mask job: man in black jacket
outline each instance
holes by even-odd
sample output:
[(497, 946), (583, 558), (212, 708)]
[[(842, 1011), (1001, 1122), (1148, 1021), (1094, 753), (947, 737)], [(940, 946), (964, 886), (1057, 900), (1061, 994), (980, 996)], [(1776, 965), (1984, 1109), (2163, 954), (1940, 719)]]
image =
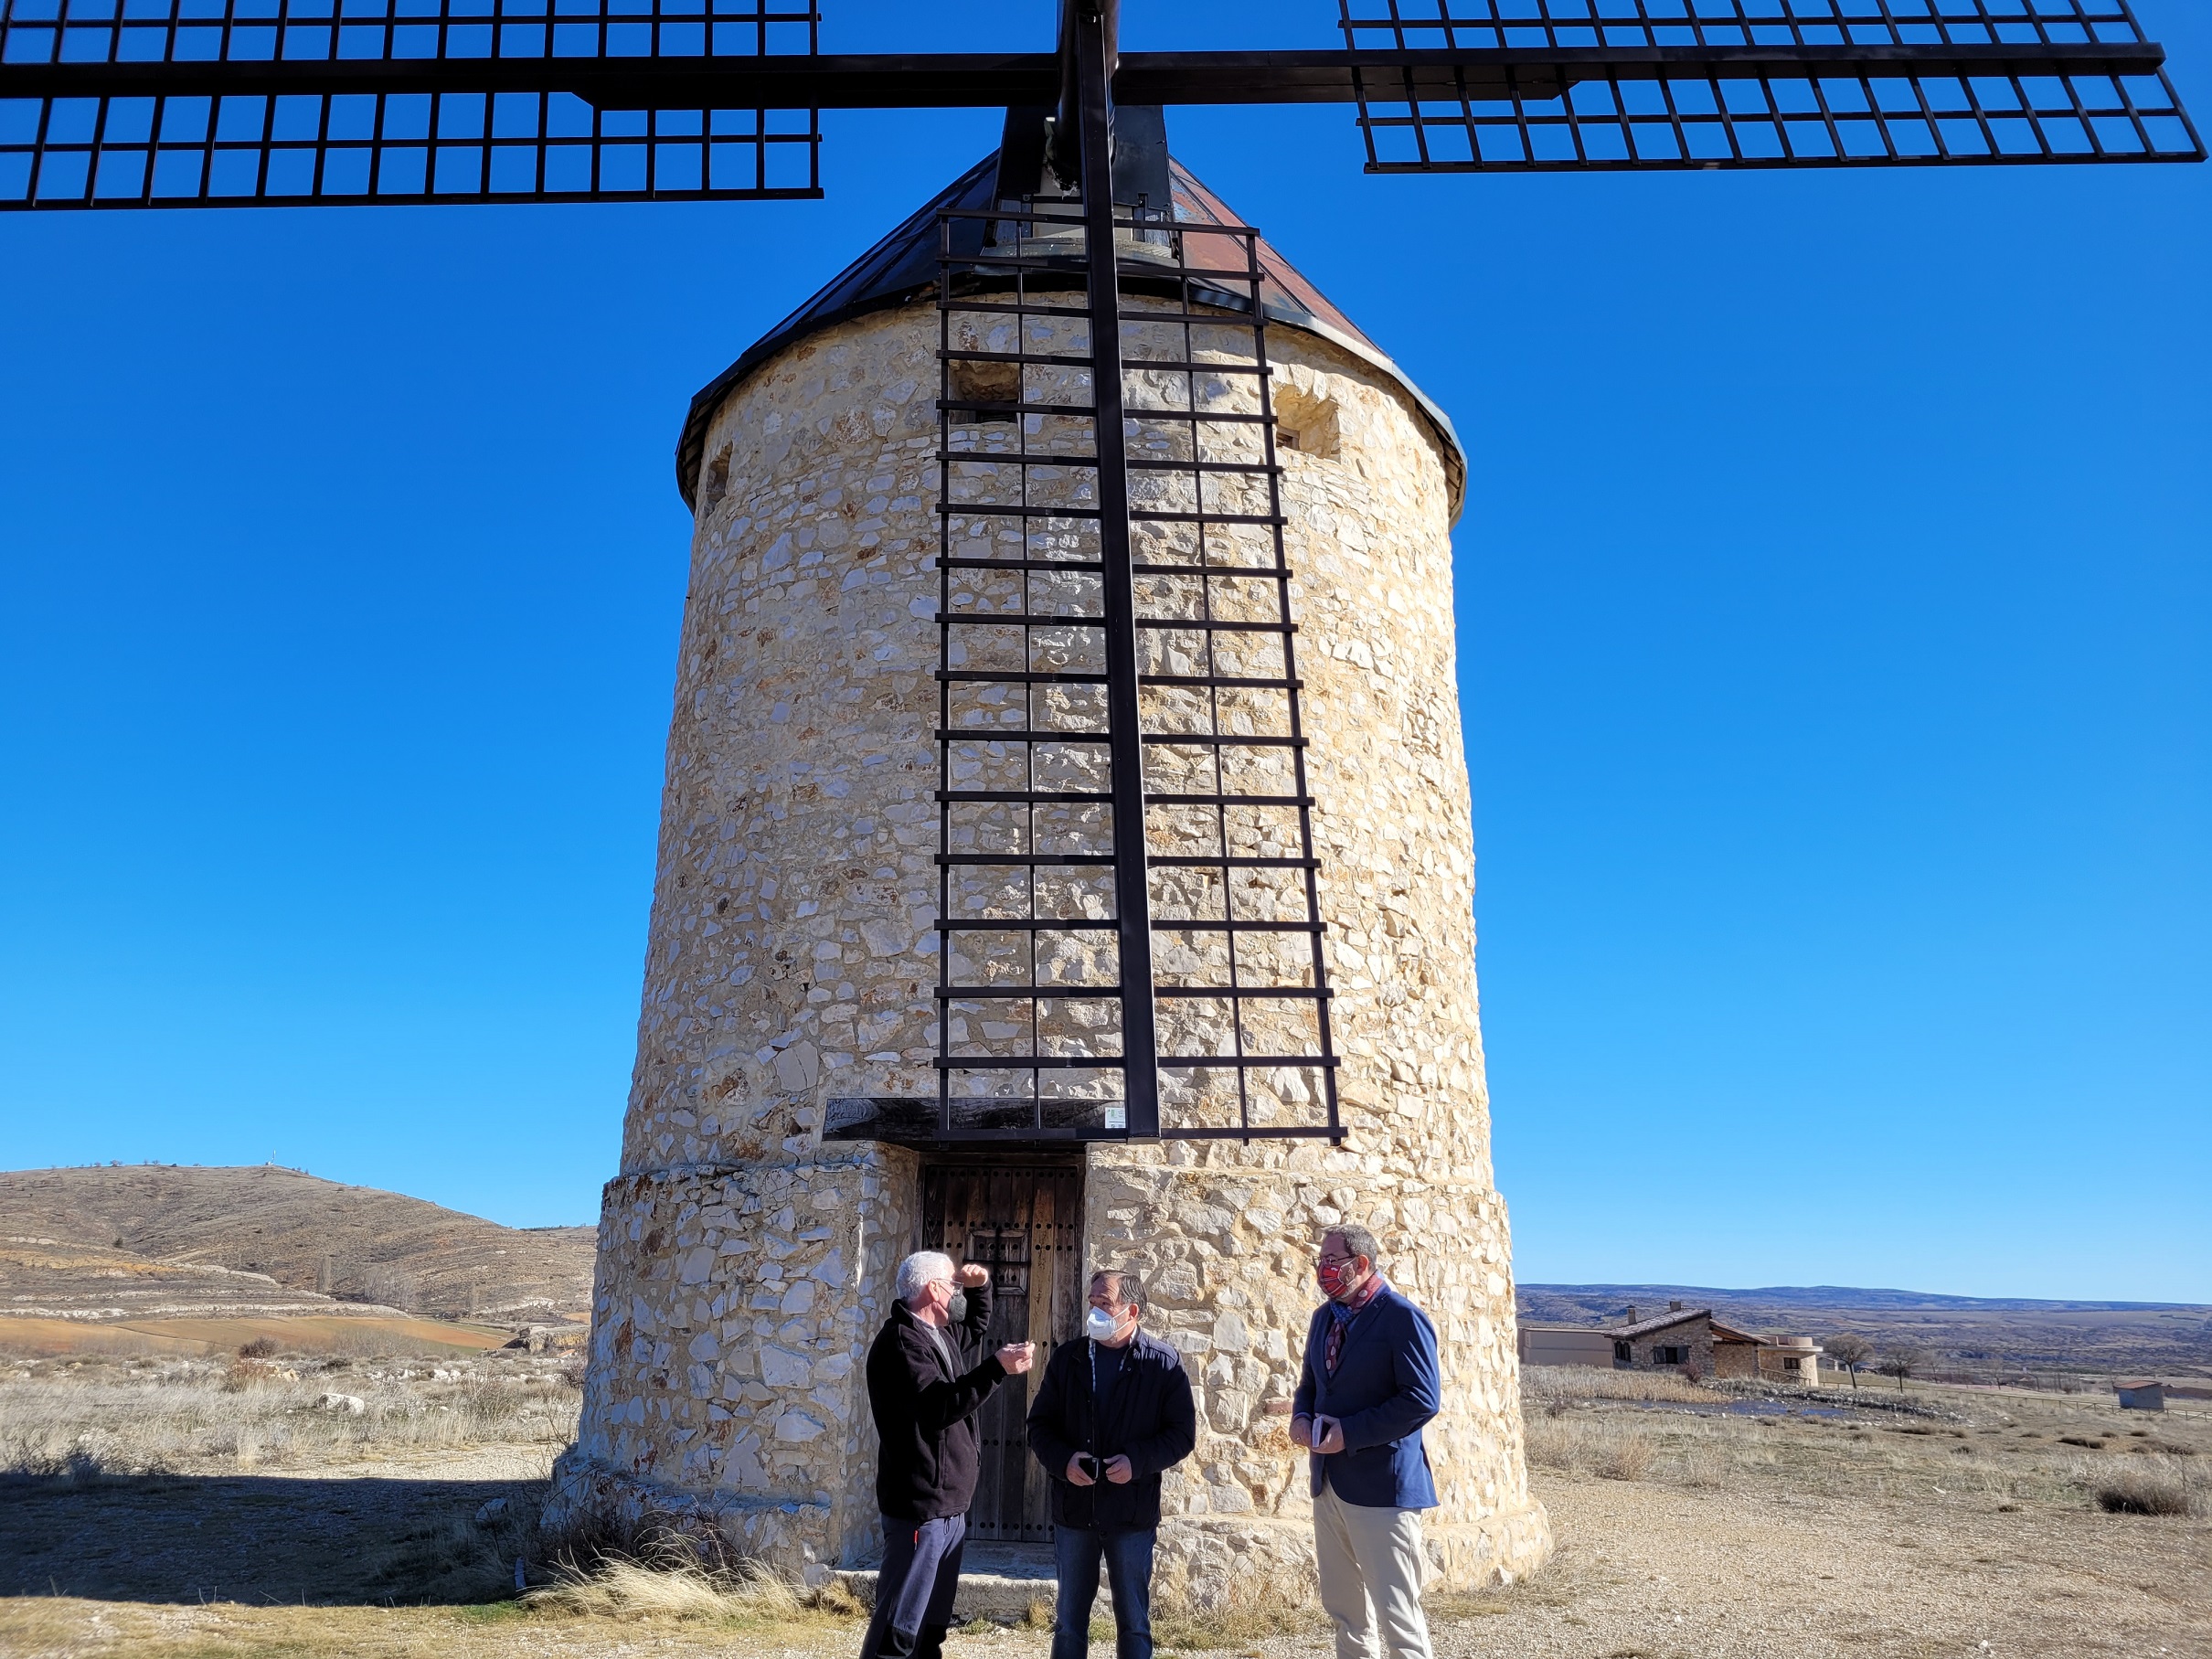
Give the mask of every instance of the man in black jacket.
[(869, 1352), (867, 1369), (869, 1399), (880, 1439), (877, 1496), (886, 1542), (873, 1612), (861, 1659), (940, 1659), (957, 1588), (968, 1510), (977, 1481), (979, 1441), (973, 1416), (1004, 1379), (1030, 1369), (1033, 1344), (1010, 1343), (969, 1368), (962, 1351), (980, 1345), (988, 1329), (992, 1305), (989, 1271), (973, 1263), (959, 1269), (942, 1253), (924, 1250), (904, 1259), (897, 1271), (893, 1311)]
[(1084, 1341), (1063, 1343), (1054, 1351), (1028, 1415), (1028, 1444), (1052, 1479), (1058, 1592), (1052, 1659), (1084, 1659), (1102, 1560), (1108, 1572), (1117, 1630), (1117, 1659), (1152, 1659), (1151, 1584), (1163, 1472), (1191, 1453), (1196, 1436), (1192, 1388), (1176, 1349), (1140, 1331), (1142, 1283), (1127, 1271), (1108, 1270), (1091, 1278)]

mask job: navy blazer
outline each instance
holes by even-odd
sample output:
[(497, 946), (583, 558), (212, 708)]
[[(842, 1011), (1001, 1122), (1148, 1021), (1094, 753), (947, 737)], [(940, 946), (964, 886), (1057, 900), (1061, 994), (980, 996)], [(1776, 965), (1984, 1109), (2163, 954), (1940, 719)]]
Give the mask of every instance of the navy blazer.
[(1318, 1496), (1325, 1481), (1344, 1503), (1365, 1507), (1429, 1508), (1438, 1503), (1420, 1430), (1441, 1409), (1441, 1371), (1435, 1330), (1425, 1313), (1387, 1282), (1349, 1322), (1336, 1373), (1330, 1377), (1324, 1367), (1328, 1327), (1334, 1316), (1326, 1303), (1313, 1317), (1293, 1414), (1333, 1417), (1343, 1424), (1345, 1449), (1337, 1453), (1310, 1455), (1311, 1492)]

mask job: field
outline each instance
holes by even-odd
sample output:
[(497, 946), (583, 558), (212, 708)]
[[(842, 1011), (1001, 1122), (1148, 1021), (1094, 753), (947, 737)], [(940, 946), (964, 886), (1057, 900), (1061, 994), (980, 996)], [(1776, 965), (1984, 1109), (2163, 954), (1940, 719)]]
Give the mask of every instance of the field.
[(2156, 1377), (2212, 1383), (2212, 1306), (1974, 1298), (1847, 1287), (1810, 1287), (1738, 1290), (1673, 1286), (1521, 1284), (1515, 1288), (1518, 1311), (1523, 1320), (1599, 1325), (1615, 1323), (1629, 1305), (1653, 1315), (1677, 1301), (1690, 1308), (1711, 1308), (1721, 1322), (1760, 1334), (1810, 1334), (1824, 1340), (1845, 1331), (1866, 1338), (1880, 1354), (1905, 1347), (1919, 1356), (1915, 1374), (1962, 1383), (2033, 1382), (2039, 1386), (2101, 1388), (2117, 1377)]
[[(453, 1655), (851, 1654), (858, 1640), (856, 1605), (837, 1590), (810, 1598), (777, 1584), (648, 1572), (567, 1582), (537, 1553), (535, 1516), (551, 1460), (571, 1433), (578, 1396), (573, 1362), (512, 1353), (454, 1358), (37, 1358), (0, 1367), (0, 1651), (12, 1655)], [(2118, 1412), (2109, 1398), (1885, 1384), (1815, 1405), (1709, 1392), (1675, 1378), (1537, 1369), (1525, 1390), (1535, 1483), (1554, 1516), (1561, 1548), (1547, 1572), (1508, 1590), (1431, 1599), (1440, 1658), (1717, 1659), (1744, 1655), (2212, 1654), (2212, 1412), (2194, 1403), (2158, 1416)], [(1324, 1659), (1332, 1644), (1310, 1609), (1283, 1601), (1272, 1585), (1267, 1602), (1168, 1611), (1160, 1621), (1164, 1648), (1278, 1659)], [(1043, 1659), (1049, 1635), (1036, 1619), (970, 1625), (955, 1638), (955, 1659)], [(516, 1556), (530, 1555), (531, 1596), (512, 1598)]]
[(441, 1356), (481, 1353), (508, 1345), (512, 1335), (505, 1329), (468, 1326), (399, 1314), (355, 1313), (332, 1317), (236, 1314), (225, 1317), (140, 1318), (123, 1322), (0, 1315), (0, 1352), (46, 1358), (99, 1355), (117, 1358), (175, 1356), (202, 1357), (232, 1352), (259, 1341), (309, 1347), (322, 1354), (371, 1356), (400, 1351)]

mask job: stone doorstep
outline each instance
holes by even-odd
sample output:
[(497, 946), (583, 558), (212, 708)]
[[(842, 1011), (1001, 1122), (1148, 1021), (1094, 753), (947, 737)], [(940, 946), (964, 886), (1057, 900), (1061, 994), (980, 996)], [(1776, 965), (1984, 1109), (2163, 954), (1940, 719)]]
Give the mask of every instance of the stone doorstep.
[[(954, 1622), (983, 1619), (1019, 1621), (1026, 1617), (1032, 1605), (1041, 1600), (1049, 1606), (1057, 1601), (1057, 1578), (1050, 1559), (1025, 1559), (1007, 1551), (1005, 1558), (986, 1558), (983, 1570), (962, 1570), (954, 1604)], [(867, 1606), (873, 1606), (877, 1574), (874, 1569), (838, 1570), (833, 1575)], [(1094, 1619), (1112, 1617), (1104, 1575), (1092, 1615)]]

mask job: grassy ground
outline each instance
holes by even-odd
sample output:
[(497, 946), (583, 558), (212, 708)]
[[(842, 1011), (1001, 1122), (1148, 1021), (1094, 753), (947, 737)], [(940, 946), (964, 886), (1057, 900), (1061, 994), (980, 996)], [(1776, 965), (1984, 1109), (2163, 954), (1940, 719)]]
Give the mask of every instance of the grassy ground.
[[(1431, 1597), (1439, 1659), (1769, 1659), (1772, 1655), (2212, 1655), (2212, 1414), (2192, 1406), (2158, 1416), (2118, 1413), (2108, 1398), (1912, 1387), (1902, 1412), (1818, 1404), (1809, 1411), (1614, 1372), (1536, 1371), (1525, 1392), (1534, 1484), (1553, 1515), (1560, 1552), (1545, 1574), (1506, 1590)], [(573, 1424), (573, 1385), (547, 1360), (504, 1356), (454, 1365), (378, 1361), (284, 1376), (173, 1362), (18, 1366), (0, 1377), (0, 1654), (213, 1659), (215, 1655), (550, 1656), (744, 1654), (750, 1659), (841, 1659), (857, 1648), (857, 1612), (838, 1596), (806, 1598), (768, 1582), (649, 1574), (558, 1581), (539, 1563), (529, 1597), (512, 1600), (513, 1558), (531, 1549), (544, 1470)], [(1323, 1659), (1331, 1643), (1293, 1586), (1259, 1585), (1222, 1612), (1163, 1611), (1163, 1650), (1261, 1659)], [(1049, 1632), (1036, 1620), (956, 1632), (952, 1659), (1043, 1659)], [(318, 1404), (331, 1390), (362, 1398), (360, 1416)]]
[(114, 1358), (223, 1356), (257, 1340), (311, 1346), (317, 1354), (367, 1357), (400, 1353), (445, 1358), (482, 1353), (505, 1346), (513, 1333), (505, 1327), (476, 1326), (400, 1315), (284, 1315), (211, 1317), (144, 1317), (122, 1322), (0, 1315), (0, 1354), (63, 1358), (100, 1356)]

